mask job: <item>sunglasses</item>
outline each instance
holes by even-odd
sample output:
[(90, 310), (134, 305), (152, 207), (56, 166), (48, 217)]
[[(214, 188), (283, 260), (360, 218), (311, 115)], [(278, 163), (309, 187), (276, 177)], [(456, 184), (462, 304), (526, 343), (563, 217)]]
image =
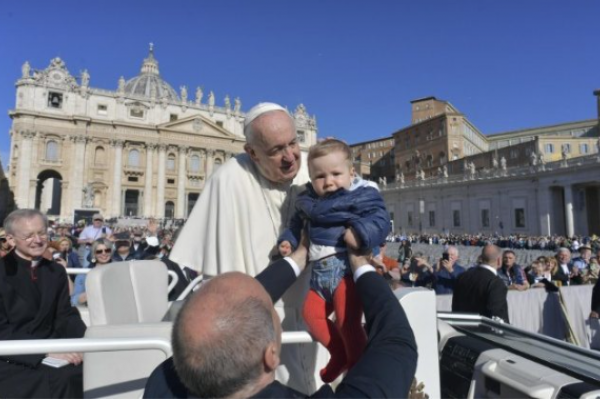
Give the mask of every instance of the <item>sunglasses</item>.
[(0, 243), (3, 243), (7, 242), (7, 239), (3, 237), (1, 238), (0, 239)]
[(94, 253), (98, 255), (103, 253), (105, 254), (109, 254), (111, 253), (111, 249), (99, 249), (95, 251), (96, 252)]

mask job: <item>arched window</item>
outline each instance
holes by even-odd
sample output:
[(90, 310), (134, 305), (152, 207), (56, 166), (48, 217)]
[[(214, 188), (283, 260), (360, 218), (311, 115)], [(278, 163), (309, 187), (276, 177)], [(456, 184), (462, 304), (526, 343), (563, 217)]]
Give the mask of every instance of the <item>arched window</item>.
[(128, 161), (128, 165), (130, 166), (137, 167), (139, 166), (139, 156), (140, 154), (138, 150), (137, 149), (133, 149), (129, 151)]
[(165, 204), (165, 218), (173, 218), (174, 216), (175, 205), (174, 204), (172, 201), (167, 201)]
[(105, 151), (103, 147), (98, 147), (95, 149), (94, 160), (94, 164), (97, 165), (104, 165), (105, 163)]
[(172, 171), (176, 170), (175, 169), (175, 156), (174, 154), (170, 154), (168, 155), (167, 164), (167, 170)]
[(191, 159), (190, 160), (190, 170), (193, 172), (199, 172), (200, 168), (200, 157), (197, 155), (192, 155)]
[(446, 162), (446, 155), (444, 151), (441, 151), (439, 154), (439, 163), (441, 164), (445, 164)]
[(55, 140), (51, 140), (47, 142), (46, 147), (46, 160), (53, 161), (58, 161), (58, 144)]

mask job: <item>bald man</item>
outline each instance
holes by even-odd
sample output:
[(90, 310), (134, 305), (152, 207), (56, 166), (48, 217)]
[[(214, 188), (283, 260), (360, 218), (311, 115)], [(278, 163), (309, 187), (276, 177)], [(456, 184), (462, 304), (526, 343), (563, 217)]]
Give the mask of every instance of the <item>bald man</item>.
[(452, 302), (452, 312), (475, 313), (491, 318), (497, 318), (501, 319), (505, 322), (509, 323), (507, 297), (507, 288), (502, 279), (498, 277), (498, 270), (502, 265), (502, 254), (501, 249), (494, 245), (488, 245), (483, 248), (480, 258), (481, 262), (478, 266), (471, 268), (459, 276), (456, 282)]
[[(280, 320), (272, 305), (293, 283), (306, 264), (306, 247), (301, 246), (291, 256), (269, 266), (255, 279), (236, 272), (219, 275), (200, 288), (184, 305), (174, 325), (172, 338), (174, 369), (166, 362), (149, 378), (144, 398), (186, 398), (190, 395), (200, 398), (303, 398), (307, 396), (282, 384), (275, 379), (275, 371), (280, 362), (282, 330)], [(378, 275), (365, 257), (351, 254), (350, 261), (359, 296), (363, 303), (369, 336), (368, 346), (360, 360), (350, 371), (335, 391), (328, 385), (322, 386), (312, 398), (406, 398), (416, 370), (417, 353), (415, 340), (404, 311), (382, 277)], [(161, 382), (164, 371), (168, 372), (166, 385)]]

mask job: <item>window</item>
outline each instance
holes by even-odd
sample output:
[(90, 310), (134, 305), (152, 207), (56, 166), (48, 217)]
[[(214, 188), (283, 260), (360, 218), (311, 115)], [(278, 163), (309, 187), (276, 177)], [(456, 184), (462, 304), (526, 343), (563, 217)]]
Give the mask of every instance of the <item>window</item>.
[(303, 143), (305, 142), (305, 132), (303, 131), (298, 131), (297, 133), (297, 137), (300, 142)]
[(435, 211), (431, 211), (430, 209), (429, 214), (429, 226), (431, 227), (435, 227)]
[(105, 151), (103, 147), (98, 147), (95, 149), (94, 160), (94, 164), (97, 165), (104, 165), (105, 163)]
[(48, 107), (53, 108), (59, 109), (62, 108), (63, 100), (63, 94), (55, 92), (49, 92), (48, 97)]
[(589, 148), (588, 144), (580, 144), (580, 154), (587, 154), (589, 152)]
[(545, 145), (545, 152), (546, 154), (550, 154), (554, 153), (554, 145), (550, 143), (549, 143)]
[(165, 218), (173, 218), (174, 216), (175, 205), (174, 204), (172, 201), (169, 201), (165, 203)]
[(518, 156), (518, 151), (515, 149), (511, 149), (510, 154), (510, 158), (513, 159), (517, 158)]
[(102, 104), (98, 104), (97, 107), (97, 113), (98, 115), (102, 115), (104, 116), (108, 115), (108, 109), (107, 105)]
[(169, 179), (167, 179), (167, 184), (174, 185), (175, 183), (175, 179), (171, 178)]
[(413, 212), (411, 211), (410, 210), (407, 214), (408, 225), (409, 227), (413, 227)]
[(138, 182), (138, 177), (130, 177), (132, 176), (128, 177), (128, 182)]
[(138, 167), (139, 165), (139, 151), (136, 149), (131, 149), (128, 156), (128, 165), (134, 167)]
[(51, 140), (47, 142), (46, 147), (46, 157), (45, 155), (46, 160), (51, 161), (58, 161), (58, 144), (55, 140)]
[(518, 228), (524, 228), (526, 227), (525, 220), (525, 209), (523, 208), (517, 208), (514, 210), (515, 214), (515, 227)]
[(484, 228), (489, 228), (490, 226), (489, 209), (482, 209), (481, 212), (481, 226)]
[(200, 168), (200, 157), (197, 155), (193, 155), (190, 160), (190, 170), (193, 172), (199, 172)]
[(567, 143), (563, 145), (563, 147), (564, 151), (568, 154), (571, 153), (571, 147), (569, 143)]
[(130, 117), (135, 118), (143, 119), (144, 117), (144, 110), (140, 108), (131, 108), (129, 112)]
[(170, 122), (177, 121), (178, 119), (178, 115), (176, 114), (170, 114), (170, 119), (169, 117)]
[(216, 125), (220, 127), (223, 127), (223, 121), (216, 121)]
[(460, 214), (460, 210), (453, 210), (453, 226), (456, 227), (460, 227), (461, 225)]
[(172, 171), (176, 170), (175, 169), (175, 156), (174, 154), (170, 154), (168, 155), (167, 164), (167, 170)]

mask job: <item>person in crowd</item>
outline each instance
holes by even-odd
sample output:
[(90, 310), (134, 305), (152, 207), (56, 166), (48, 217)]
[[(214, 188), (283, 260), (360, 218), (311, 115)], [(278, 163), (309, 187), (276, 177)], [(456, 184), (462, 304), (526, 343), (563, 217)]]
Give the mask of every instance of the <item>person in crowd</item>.
[[(346, 143), (336, 139), (328, 138), (312, 146), (309, 151), (307, 160), (311, 182), (306, 184), (306, 191), (300, 194), (296, 202), (296, 213), (278, 241), (281, 255), (286, 257), (298, 246), (302, 230), (306, 225), (309, 236), (309, 259), (312, 263), (310, 287), (303, 309), (303, 316), (309, 331), (316, 340), (328, 349), (331, 357), (326, 367), (319, 373), (324, 382), (329, 383), (357, 362), (368, 340), (361, 325), (362, 309), (352, 281), (348, 259), (348, 248), (368, 251), (384, 242), (390, 230), (390, 217), (382, 197), (378, 190), (366, 181), (356, 176), (352, 163), (352, 151)], [(336, 315), (334, 324), (328, 317), (334, 310)]]
[(469, 269), (458, 278), (456, 283), (452, 301), (452, 312), (475, 313), (491, 318), (496, 318), (508, 323), (509, 322), (507, 298), (507, 287), (502, 280), (497, 275), (497, 271), (502, 267), (502, 254), (500, 248), (494, 245), (486, 245), (483, 249), (481, 256), (481, 262), (478, 266)]
[(579, 257), (573, 259), (573, 269), (575, 269), (581, 274), (588, 270), (592, 254), (592, 250), (590, 246), (586, 245), (579, 246)]
[[(210, 277), (229, 271), (238, 271), (255, 276), (274, 260), (280, 257), (276, 242), (279, 236), (293, 215), (296, 195), (304, 189), (304, 184), (309, 181), (306, 167), (302, 168), (301, 154), (294, 120), (286, 109), (274, 103), (260, 103), (248, 111), (244, 120), (245, 152), (228, 160), (209, 178), (187, 222), (182, 229), (169, 256), (171, 260), (183, 267), (190, 267)], [(312, 382), (312, 373), (302, 360), (311, 356), (300, 353), (300, 346), (291, 345), (284, 348), (281, 379), (288, 371), (290, 379), (287, 383), (295, 388), (305, 391), (309, 389), (306, 382)], [(282, 300), (285, 308), (295, 310), (286, 314), (285, 328), (289, 330), (300, 330), (303, 325), (300, 309), (308, 289), (308, 273)]]
[(556, 259), (558, 264), (558, 268), (556, 273), (551, 280), (561, 282), (562, 285), (578, 284), (580, 280), (579, 272), (573, 269), (573, 265), (571, 261), (571, 251), (565, 247), (560, 247), (556, 255)]
[(8, 241), (5, 229), (1, 228), (0, 229), (0, 258), (4, 257), (6, 255), (11, 251), (13, 247), (9, 241)]
[(412, 251), (411, 244), (410, 240), (402, 240), (401, 245), (398, 250), (398, 255), (397, 260), (400, 266), (403, 266), (408, 259), (409, 261), (412, 257)]
[(133, 239), (129, 253), (133, 254), (134, 259), (138, 259), (139, 260), (144, 258), (144, 254), (148, 246), (147, 242), (144, 240), (142, 232), (136, 229), (133, 233)]
[[(306, 265), (307, 245), (301, 245), (292, 255), (272, 264), (254, 279), (241, 273), (229, 273), (218, 276), (204, 285), (186, 301), (174, 324), (172, 337), (173, 359), (165, 362), (154, 371), (147, 382), (144, 398), (187, 398), (193, 396), (200, 398), (304, 398), (308, 396), (276, 381), (275, 371), (280, 361), (282, 327), (273, 305), (289, 287)], [(350, 252), (350, 263), (357, 290), (365, 311), (369, 343), (362, 357), (335, 389), (328, 385), (323, 386), (310, 398), (406, 398), (416, 371), (417, 352), (415, 339), (404, 311), (382, 277), (377, 274), (366, 258)]]
[(406, 286), (431, 288), (433, 284), (433, 269), (426, 261), (422, 252), (415, 252), (409, 262), (405, 264), (401, 271), (401, 277), (402, 283)]
[(436, 294), (440, 295), (453, 293), (454, 287), (457, 279), (461, 274), (465, 272), (465, 268), (458, 264), (459, 252), (455, 246), (448, 246), (438, 263), (433, 276), (433, 286)]
[(498, 272), (498, 277), (502, 280), (509, 290), (517, 290), (521, 291), (530, 288), (524, 271), (522, 267), (516, 263), (516, 253), (512, 250), (504, 250), (502, 257), (502, 265)]
[(72, 244), (71, 240), (67, 237), (60, 237), (55, 241), (50, 244), (50, 246), (57, 250), (60, 254), (62, 259), (66, 261), (66, 268), (82, 268), (79, 258), (76, 252), (72, 248)]
[[(80, 338), (85, 334), (86, 327), (79, 314), (69, 303), (68, 280), (64, 267), (42, 257), (48, 248), (47, 219), (40, 211), (31, 209), (20, 209), (9, 214), (4, 222), (6, 237), (15, 249), (0, 260), (0, 340), (55, 339)], [(64, 353), (59, 354), (45, 354), (6, 356), (0, 357), (0, 393), (3, 398), (83, 398), (82, 373), (82, 355), (78, 353)], [(42, 362), (47, 357), (64, 360), (69, 364), (61, 368), (50, 367)]]
[[(99, 267), (111, 263), (113, 258), (113, 243), (107, 239), (99, 239), (92, 243), (90, 255), (90, 262), (89, 267), (92, 268)], [(81, 274), (76, 276), (73, 293), (71, 297), (71, 304), (74, 306), (83, 305), (87, 305), (87, 296), (85, 283), (87, 275)]]
[(530, 270), (527, 276), (528, 282), (531, 288), (544, 288), (547, 286), (543, 282), (544, 280), (549, 281), (551, 280), (551, 274), (547, 270), (546, 266), (540, 261), (536, 260), (537, 261), (532, 262)]
[(108, 238), (112, 235), (112, 230), (108, 226), (104, 225), (104, 218), (101, 214), (97, 213), (92, 216), (92, 225), (87, 226), (81, 233), (78, 238), (78, 244), (86, 246), (83, 255), (83, 266), (88, 268), (88, 261), (90, 253), (91, 246), (93, 242), (99, 239)]
[(132, 243), (128, 232), (121, 232), (114, 235), (114, 246), (115, 250), (112, 257), (112, 262), (117, 262), (128, 261), (137, 259), (138, 254), (131, 252)]

